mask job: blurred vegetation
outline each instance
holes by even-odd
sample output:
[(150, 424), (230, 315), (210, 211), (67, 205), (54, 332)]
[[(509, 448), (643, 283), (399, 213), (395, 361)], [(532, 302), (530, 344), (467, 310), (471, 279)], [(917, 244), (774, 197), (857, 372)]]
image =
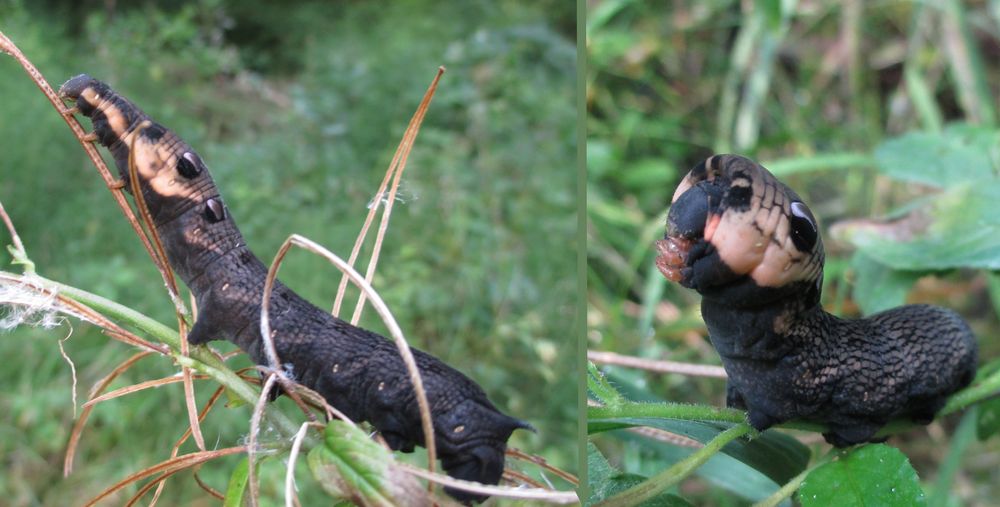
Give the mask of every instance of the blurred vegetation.
[[(569, 2), (474, 1), (369, 3), (343, 2), (97, 2), (0, 0), (0, 26), (55, 86), (83, 71), (107, 82), (196, 147), (207, 162), (253, 250), (267, 261), (291, 232), (302, 234), (346, 257), (403, 130), (439, 65), (448, 67), (409, 160), (374, 284), (415, 346), (434, 353), (478, 381), (501, 410), (531, 422), (539, 433), (517, 432), (510, 443), (574, 473), (577, 467), (576, 344), (572, 330), (576, 300), (575, 253), (575, 7)], [(0, 195), (41, 275), (123, 302), (166, 323), (173, 323), (172, 308), (156, 272), (71, 133), (12, 58), (0, 57)], [(60, 466), (73, 417), (70, 369), (59, 356), (56, 340), (70, 332), (67, 327), (51, 332), (22, 328), (0, 339), (0, 356), (10, 359), (0, 374), (0, 461), (0, 495), (7, 505), (70, 505), (90, 497), (126, 475), (164, 459), (187, 424), (180, 386), (147, 391), (97, 406), (85, 431), (72, 476), (63, 479)], [(79, 396), (134, 351), (75, 322), (65, 349), (77, 366)], [(298, 251), (282, 266), (282, 279), (321, 308), (331, 304), (340, 274), (318, 258)], [(217, 407), (202, 426), (209, 447), (235, 445), (247, 431), (250, 409)], [(170, 480), (162, 504), (215, 504), (186, 473)], [(111, 387), (170, 375), (177, 369), (164, 360), (145, 359)], [(201, 478), (222, 490), (238, 456), (202, 467)], [(278, 499), (283, 466), (273, 459), (263, 467), (262, 495)], [(363, 325), (385, 332), (374, 311), (367, 311)], [(202, 402), (216, 386), (195, 384)], [(306, 506), (322, 497), (300, 490)], [(283, 397), (276, 405), (290, 413), (297, 410)]]
[[(822, 225), (827, 251), (824, 304), (829, 311), (853, 317), (904, 302), (936, 303), (955, 309), (969, 321), (979, 340), (981, 363), (994, 366), (1000, 354), (1000, 256), (997, 199), (1000, 193), (1000, 135), (997, 112), (1000, 82), (1000, 1), (944, 2), (780, 1), (739, 2), (731, 0), (691, 1), (590, 0), (587, 19), (588, 299), (588, 347), (644, 357), (719, 365), (700, 318), (697, 293), (666, 283), (653, 264), (652, 241), (662, 236), (666, 212), (676, 185), (689, 169), (712, 153), (737, 152), (761, 161), (804, 198)], [(933, 504), (987, 505), (996, 502), (1000, 446), (997, 437), (968, 446), (975, 424), (955, 428), (961, 416), (955, 415), (889, 440), (908, 456)], [(633, 369), (601, 367), (616, 388), (632, 400), (669, 400), (724, 406), (724, 382), (717, 379), (647, 374)], [(625, 432), (611, 432), (592, 439), (611, 464), (626, 475), (652, 476), (691, 451)], [(736, 480), (717, 466), (674, 490), (699, 505), (744, 505), (752, 493), (723, 489)], [(931, 226), (911, 244), (887, 241), (885, 225), (859, 219), (901, 217), (912, 211), (931, 217)], [(828, 448), (815, 433), (796, 435), (819, 452)], [(979, 408), (979, 422), (997, 411), (996, 399)], [(764, 483), (754, 493), (774, 491), (775, 483)]]

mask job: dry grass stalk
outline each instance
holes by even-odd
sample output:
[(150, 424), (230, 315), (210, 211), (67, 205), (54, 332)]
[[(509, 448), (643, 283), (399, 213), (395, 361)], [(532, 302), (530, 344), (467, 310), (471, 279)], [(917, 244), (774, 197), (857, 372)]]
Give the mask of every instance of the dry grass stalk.
[(108, 488), (86, 503), (84, 507), (91, 507), (116, 492), (133, 483), (158, 474), (162, 474), (159, 478), (155, 479), (156, 483), (178, 472), (217, 458), (244, 452), (247, 448), (240, 446), (212, 451), (200, 451), (169, 459), (130, 475)]
[[(84, 406), (80, 416), (76, 421), (72, 429), (64, 460), (64, 465), (63, 470), (64, 476), (68, 476), (72, 471), (75, 454), (80, 437), (92, 410), (94, 406)], [(113, 380), (126, 371), (134, 364), (141, 359), (151, 354), (151, 351), (143, 351), (133, 355), (114, 369), (106, 376), (96, 383), (89, 394), (89, 398), (93, 399), (96, 395), (104, 390)]]
[(446, 475), (438, 474), (401, 462), (394, 465), (404, 471), (411, 474), (441, 485), (466, 491), (493, 496), (518, 499), (535, 500), (556, 504), (572, 504), (580, 501), (576, 493), (572, 491), (552, 491), (534, 488), (495, 486), (484, 485), (474, 482), (457, 479)]
[[(429, 87), (409, 124), (380, 185), (373, 199), (364, 223), (352, 249), (348, 262), (349, 265), (354, 266), (369, 229), (376, 213), (383, 199), (389, 181), (394, 175), (393, 182), (380, 225), (380, 228), (369, 264), (366, 280), (370, 283), (376, 265), (382, 242), (382, 238), (387, 227), (389, 218), (405, 163), (425, 114), (440, 78), (444, 71), (444, 67), (439, 67), (437, 74)], [(337, 295), (331, 312), (335, 317), (339, 315), (348, 280), (346, 276), (342, 276), (338, 286)], [(363, 306), (364, 298), (363, 293), (358, 302), (352, 324), (356, 324), (360, 316), (360, 310)]]
[(307, 429), (311, 426), (315, 428), (322, 428), (324, 425), (314, 422), (306, 422), (301, 425), (299, 430), (294, 437), (289, 455), (285, 481), (285, 503), (286, 507), (292, 507), (298, 503), (295, 491), (294, 471), (300, 449), (306, 434)]
[[(86, 138), (87, 134), (73, 114), (77, 111), (72, 108), (65, 108), (62, 100), (59, 96), (51, 87), (33, 64), (27, 59), (15, 44), (0, 30), (0, 49), (15, 58), (36, 85), (43, 93), (70, 128), (106, 184), (119, 207), (160, 272), (165, 284), (169, 276), (164, 267), (157, 262), (156, 256), (152, 245), (142, 232), (142, 228), (123, 194), (123, 190), (104, 162), (96, 147)], [(175, 306), (182, 305), (179, 301), (175, 301)]]
[[(378, 230), (370, 259), (366, 271), (365, 280), (371, 284), (377, 265), (383, 242), (402, 175), (417, 135), (441, 76), (445, 71), (444, 67), (439, 67), (438, 72), (421, 101), (416, 112), (410, 122), (394, 157), (398, 162)], [(366, 297), (364, 293), (360, 293), (351, 322), (356, 326), (360, 320)], [(380, 198), (381, 194), (375, 197)]]
[[(188, 312), (183, 305), (172, 269), (170, 267), (166, 253), (141, 189), (137, 165), (135, 159), (135, 143), (142, 131), (152, 125), (152, 121), (146, 120), (136, 127), (130, 143), (128, 164), (129, 180), (136, 207), (145, 226), (146, 234), (153, 245), (156, 258), (154, 260), (166, 275), (165, 282), (170, 298), (174, 302), (180, 340), (180, 351), (182, 355), (189, 356), (189, 345), (187, 339), (187, 328), (184, 315)], [(201, 450), (205, 450), (204, 440), (197, 415), (197, 406), (194, 394), (192, 376), (189, 368), (181, 366), (182, 378), (184, 384), (185, 402), (190, 425), (197, 447)]]
[(547, 470), (576, 486), (579, 486), (579, 479), (575, 476), (550, 464), (542, 457), (525, 453), (519, 449), (513, 448), (508, 448), (505, 453), (506, 456), (513, 457), (517, 459), (535, 464), (545, 470)]
[(718, 378), (728, 378), (723, 367), (661, 360), (654, 360), (624, 355), (612, 352), (598, 351), (587, 351), (587, 358), (596, 364), (609, 364), (634, 368), (661, 373), (676, 373), (684, 375)]
[(341, 271), (367, 295), (376, 311), (385, 323), (399, 350), (407, 369), (414, 388), (421, 417), (421, 424), (425, 437), (425, 445), (428, 455), (428, 469), (432, 474), (435, 468), (436, 454), (433, 426), (425, 390), (414, 358), (400, 327), (382, 299), (366, 280), (345, 261), (320, 245), (304, 237), (293, 233), (281, 246), (269, 268), (263, 292), (261, 318), (261, 334), (269, 360), (273, 365), (280, 364), (274, 347), (269, 320), (270, 297), (280, 264), (292, 245), (298, 246), (325, 258)]
[(272, 372), (267, 378), (263, 385), (260, 396), (254, 408), (251, 419), (247, 447), (248, 470), (249, 500), (251, 507), (257, 507), (259, 493), (254, 473), (256, 453), (257, 453), (256, 442), (260, 424), (264, 409), (268, 400), (268, 393), (273, 389), (278, 377), (277, 372)]
[[(203, 421), (225, 390), (225, 386), (219, 386), (212, 395), (198, 415), (198, 422)], [(170, 454), (171, 458), (176, 457), (179, 452), (179, 448), (192, 434), (191, 426), (190, 424), (183, 434), (175, 443)], [(165, 485), (165, 481), (160, 481), (150, 503), (151, 507), (156, 503), (162, 492)], [(213, 489), (203, 484), (201, 480), (195, 475), (196, 482), (205, 490), (214, 496), (218, 493)], [(223, 499), (219, 494), (216, 498)]]
[[(176, 383), (184, 381), (182, 377), (174, 376), (151, 380), (123, 387), (92, 399), (85, 403), (84, 407), (93, 406), (101, 402), (116, 398), (136, 392), (148, 389)], [(206, 379), (210, 377), (203, 375), (198, 375), (194, 378), (202, 379)]]

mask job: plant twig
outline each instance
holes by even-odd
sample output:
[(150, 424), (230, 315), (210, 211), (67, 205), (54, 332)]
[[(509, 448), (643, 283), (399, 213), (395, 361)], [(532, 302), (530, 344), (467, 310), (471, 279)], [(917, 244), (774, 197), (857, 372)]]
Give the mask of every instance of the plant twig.
[[(438, 72), (424, 96), (414, 115), (411, 119), (380, 185), (374, 197), (365, 221), (352, 249), (348, 262), (349, 265), (354, 266), (365, 238), (383, 198), (386, 188), (391, 177), (395, 176), (390, 194), (388, 198), (371, 260), (369, 262), (369, 270), (373, 273), (381, 246), (381, 239), (387, 226), (388, 220), (402, 173), (405, 168), (405, 162), (425, 113), (438, 82), (444, 71), (444, 67), (439, 67)], [(345, 293), (348, 281), (347, 276), (342, 276), (338, 286), (337, 294), (331, 313), (335, 316), (339, 316), (341, 306)], [(355, 314), (359, 314), (358, 308), (362, 307), (364, 299), (359, 299)], [(370, 284), (371, 278), (370, 273), (366, 277)], [(356, 320), (352, 318), (352, 323), (356, 324)]]
[(607, 364), (623, 366), (661, 373), (676, 373), (684, 375), (720, 378), (727, 378), (725, 370), (720, 366), (705, 365), (662, 360), (655, 360), (624, 355), (606, 351), (591, 351), (587, 350), (587, 358), (597, 364)]
[[(37, 69), (9, 39), (0, 30), (0, 49), (15, 58), (36, 85), (43, 93), (70, 128), (106, 184), (119, 207), (143, 245), (150, 257), (156, 262), (152, 245), (142, 232), (141, 226), (124, 196), (122, 189), (116, 186), (117, 180), (108, 169), (96, 147), (90, 142), (85, 139), (86, 133), (71, 111), (65, 108), (62, 100), (51, 87)], [(161, 266), (156, 263), (165, 282), (167, 277)]]
[(703, 464), (730, 442), (752, 431), (751, 427), (745, 423), (740, 423), (720, 433), (703, 447), (665, 470), (634, 487), (597, 503), (594, 507), (620, 507), (636, 505), (655, 497), (667, 489), (678, 483)]
[(244, 452), (246, 448), (241, 446), (218, 450), (193, 452), (176, 458), (172, 458), (132, 474), (105, 490), (85, 504), (85, 507), (91, 507), (114, 493), (135, 482), (159, 473), (165, 474), (171, 474), (220, 457)]
[(11, 235), (12, 241), (12, 245), (8, 246), (8, 250), (14, 258), (13, 263), (23, 265), (26, 274), (33, 274), (35, 270), (34, 264), (28, 257), (23, 244), (10, 218), (4, 208), (0, 201), (0, 217), (3, 221)]
[[(396, 197), (396, 193), (411, 150), (439, 81), (445, 70), (443, 66), (438, 68), (438, 72), (427, 90), (407, 128), (394, 159), (398, 159), (398, 163), (382, 217), (370, 260), (367, 267), (365, 278), (366, 282), (371, 283), (376, 269), (383, 241)], [(352, 325), (357, 325), (360, 320), (366, 297), (365, 293), (361, 293), (357, 302), (351, 321)], [(380, 194), (376, 199), (381, 198)]]
[[(365, 279), (345, 261), (322, 246), (304, 237), (293, 234), (283, 243), (270, 266), (263, 293), (261, 320), (261, 334), (266, 344), (271, 332), (267, 310), (269, 304), (271, 291), (281, 260), (293, 244), (325, 258), (341, 271), (367, 295), (376, 311), (382, 318), (395, 342), (405, 364), (414, 390), (420, 413), (422, 429), (425, 437), (424, 442), (428, 457), (428, 470), (433, 473), (436, 459), (436, 444), (430, 410), (421, 376), (415, 360), (401, 329), (384, 301)], [(267, 354), (276, 353), (272, 350)], [(273, 348), (273, 341), (269, 346)]]

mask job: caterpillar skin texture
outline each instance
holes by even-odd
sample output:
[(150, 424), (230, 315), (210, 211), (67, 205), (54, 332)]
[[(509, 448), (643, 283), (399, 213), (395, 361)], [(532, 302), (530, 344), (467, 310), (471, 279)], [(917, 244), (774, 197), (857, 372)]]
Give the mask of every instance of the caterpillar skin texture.
[(919, 423), (928, 424), (950, 394), (971, 383), (976, 367), (976, 341), (968, 326), (954, 311), (930, 305), (906, 305), (857, 320), (840, 319), (826, 312), (820, 307), (824, 253), (817, 222), (800, 197), (759, 164), (738, 155), (716, 155), (695, 167), (677, 187), (668, 216), (666, 238), (657, 242), (657, 264), (664, 276), (702, 294), (702, 312), (711, 339), (728, 374), (727, 405), (747, 410), (750, 424), (758, 431), (795, 418), (827, 424), (826, 441), (840, 447), (873, 440), (876, 433), (888, 420), (904, 415)]
[[(149, 117), (103, 83), (83, 74), (67, 81), (60, 89), (61, 96), (74, 100), (81, 113), (91, 118), (98, 141), (112, 152), (121, 177), (128, 183), (129, 150), (134, 148), (134, 157), (143, 195), (172, 267), (191, 290), (198, 304), (198, 317), (187, 339), (194, 345), (221, 338), (235, 343), (258, 364), (267, 364), (260, 334), (260, 306), (267, 268), (248, 248), (202, 159), (183, 141), (171, 131), (154, 122), (139, 128)], [(392, 449), (407, 452), (424, 443), (415, 393), (396, 345), (384, 337), (345, 322), (312, 305), (280, 282), (274, 284), (269, 315), (278, 356), (284, 365), (289, 365), (299, 382), (319, 392), (332, 405), (354, 420), (367, 420), (377, 428)], [(433, 356), (413, 348), (431, 409), (438, 455), (446, 472), (453, 477), (496, 485), (503, 473), (506, 442), (515, 429), (532, 427), (499, 411), (475, 382)], [(487, 497), (446, 489), (454, 497), (464, 502), (481, 501)]]

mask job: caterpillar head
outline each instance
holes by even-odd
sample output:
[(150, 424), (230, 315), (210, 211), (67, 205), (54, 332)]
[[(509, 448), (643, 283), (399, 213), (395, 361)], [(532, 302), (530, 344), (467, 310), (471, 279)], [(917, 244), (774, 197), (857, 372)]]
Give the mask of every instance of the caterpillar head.
[(692, 169), (676, 189), (668, 216), (665, 238), (656, 243), (658, 267), (666, 278), (697, 290), (707, 297), (726, 297), (736, 290), (740, 291), (739, 299), (747, 300), (746, 291), (753, 291), (751, 301), (762, 303), (770, 299), (808, 290), (807, 297), (818, 300), (822, 277), (824, 253), (817, 223), (810, 210), (797, 194), (779, 181), (764, 167), (744, 157), (733, 155), (715, 155)]
[[(454, 478), (488, 484), (498, 484), (503, 474), (507, 441), (515, 429), (535, 430), (530, 424), (501, 413), (486, 399), (484, 403), (470, 397), (462, 402), (442, 417), (435, 417), (435, 425), (439, 427), (437, 440), (442, 466), (448, 475)], [(488, 497), (452, 488), (445, 488), (446, 493), (458, 500), (465, 503), (484, 501)]]

